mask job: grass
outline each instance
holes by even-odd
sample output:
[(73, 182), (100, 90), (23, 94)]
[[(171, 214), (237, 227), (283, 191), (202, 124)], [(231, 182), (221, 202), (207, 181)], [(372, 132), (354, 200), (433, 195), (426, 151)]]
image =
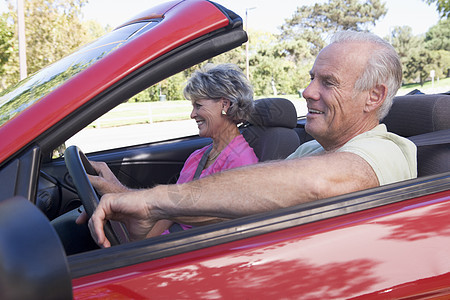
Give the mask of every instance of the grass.
[(183, 101), (148, 102), (123, 103), (101, 117), (90, 125), (92, 127), (107, 127), (120, 126), (134, 124), (150, 123), (168, 121), (182, 120), (189, 119), (192, 108), (190, 101), (183, 100)]
[(450, 91), (450, 78), (444, 78), (446, 79), (435, 80), (434, 83), (430, 81), (425, 82), (422, 87), (419, 83), (416, 83), (406, 84), (401, 87), (398, 93), (399, 95), (403, 95), (415, 89), (417, 89), (425, 93), (432, 94), (430, 93), (434, 93), (445, 92)]
[[(124, 103), (115, 108), (94, 122), (88, 127), (108, 127), (121, 126), (135, 124), (149, 123), (171, 121), (182, 120), (186, 120), (190, 118), (190, 114), (192, 109), (191, 102), (186, 100), (179, 100), (175, 101), (151, 102)], [(432, 93), (450, 91), (450, 78), (446, 78), (435, 82), (425, 82), (423, 86), (419, 84), (408, 84), (401, 87), (397, 95), (403, 95), (415, 89), (418, 89), (425, 93)], [(298, 94), (292, 95), (278, 95), (292, 101), (297, 108), (299, 114), (301, 114), (301, 110), (304, 105), (304, 99), (300, 98)], [(268, 97), (275, 97), (272, 95), (266, 96), (258, 96), (254, 98), (257, 99)]]

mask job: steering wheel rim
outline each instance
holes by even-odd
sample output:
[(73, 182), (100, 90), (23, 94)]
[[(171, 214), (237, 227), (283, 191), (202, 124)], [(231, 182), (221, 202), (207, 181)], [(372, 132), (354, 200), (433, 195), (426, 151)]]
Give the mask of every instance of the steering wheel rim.
[[(83, 206), (90, 219), (98, 204), (100, 202), (98, 195), (88, 178), (87, 174), (93, 175), (97, 175), (97, 174), (85, 155), (77, 146), (70, 146), (65, 150), (64, 155), (65, 163), (74, 185), (77, 191)], [(129, 236), (124, 225), (118, 222), (112, 221), (107, 221), (104, 227), (104, 231), (107, 238), (110, 241), (111, 245), (117, 245), (125, 243), (129, 241)]]

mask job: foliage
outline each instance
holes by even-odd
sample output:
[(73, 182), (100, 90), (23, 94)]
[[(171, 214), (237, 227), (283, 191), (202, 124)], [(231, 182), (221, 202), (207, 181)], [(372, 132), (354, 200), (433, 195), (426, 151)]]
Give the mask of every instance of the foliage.
[[(246, 59), (245, 57), (246, 53), (245, 48), (245, 44), (241, 46), (230, 51), (228, 51), (218, 56), (214, 57), (207, 62), (209, 63), (218, 64), (227, 63), (231, 63), (236, 65), (240, 68), (245, 72), (246, 66)], [(254, 43), (258, 43), (258, 41), (253, 40), (253, 36), (251, 33), (249, 36), (249, 45), (253, 45)], [(193, 70), (196, 69), (194, 66)]]
[(430, 65), (431, 69), (431, 70), (435, 70), (436, 77), (438, 78), (442, 78), (449, 77), (450, 75), (450, 51), (442, 50), (438, 50), (436, 51), (432, 51), (433, 58), (434, 62)]
[[(287, 19), (281, 29), (281, 33), (276, 42), (257, 52), (263, 57), (257, 57), (256, 61), (263, 66), (272, 65), (264, 68), (262, 72), (255, 72), (263, 78), (256, 77), (257, 83), (264, 78), (266, 83), (263, 87), (260, 83), (260, 92), (268, 92), (267, 76), (277, 83), (276, 87), (281, 89), (283, 93), (295, 93), (306, 86), (309, 80), (308, 71), (312, 66), (314, 58), (326, 44), (326, 37), (340, 30), (366, 30), (371, 25), (375, 25), (376, 21), (387, 13), (386, 5), (379, 0), (360, 1), (356, 0), (330, 0), (324, 3), (317, 3), (311, 6), (299, 6), (292, 17)], [(268, 57), (273, 58), (270, 62)]]
[(87, 33), (88, 39), (88, 41), (97, 39), (104, 35), (106, 33), (111, 31), (112, 30), (110, 26), (108, 26), (104, 28), (101, 26), (101, 24), (96, 21), (92, 20), (88, 20), (82, 23), (83, 30), (82, 28), (82, 30)]
[(7, 23), (6, 14), (1, 16), (0, 17), (0, 74), (1, 78), (0, 83), (0, 89), (6, 87), (6, 79), (8, 71), (8, 67), (7, 63), (14, 52), (14, 31), (11, 25)]
[(148, 102), (159, 101), (163, 99), (178, 100), (184, 99), (182, 94), (182, 90), (187, 77), (186, 78), (185, 72), (181, 72), (164, 80), (157, 84), (152, 86), (132, 97), (128, 102)]
[(437, 10), (440, 14), (442, 19), (443, 18), (448, 18), (450, 15), (450, 0), (424, 0), (429, 4), (436, 3)]
[[(423, 48), (423, 38), (413, 36), (412, 28), (408, 26), (396, 26), (391, 30), (391, 35), (385, 38), (389, 41), (396, 50), (399, 55), (403, 68), (403, 78), (405, 82), (412, 82), (416, 80), (418, 76), (418, 71), (421, 67), (415, 66), (418, 62), (416, 59), (412, 62), (410, 61), (414, 51), (419, 48)], [(409, 61), (409, 68), (405, 67)]]
[(404, 66), (403, 74), (405, 78), (412, 78), (415, 76), (419, 76), (419, 81), (422, 86), (429, 73), (431, 69), (431, 65), (434, 61), (432, 53), (423, 48), (417, 48), (419, 49), (414, 49), (410, 56), (409, 56), (408, 60)]
[[(436, 51), (430, 51), (424, 48), (420, 48), (414, 50), (406, 63), (404, 67), (404, 74), (406, 78), (413, 78), (418, 75), (418, 81), (422, 87), (424, 83), (430, 76), (430, 72), (434, 69), (436, 78), (444, 78), (447, 76), (446, 72), (448, 72), (450, 63), (450, 52), (442, 50)], [(410, 80), (410, 82), (416, 82), (417, 80)]]
[(413, 36), (411, 27), (407, 26), (393, 28), (390, 36), (385, 38), (388, 39), (399, 54), (403, 69), (403, 75), (405, 83), (418, 82), (422, 85), (429, 76), (431, 70), (435, 70), (435, 76), (441, 78), (445, 77), (450, 66), (449, 62), (450, 52), (445, 49), (449, 38), (445, 36), (447, 30), (446, 26), (446, 21), (441, 21), (427, 32), (425, 36)]
[[(52, 63), (66, 55), (87, 41), (87, 36), (81, 24), (78, 19), (81, 7), (87, 0), (72, 0), (68, 1), (56, 0), (31, 0), (25, 2), (24, 6), (25, 21), (26, 25), (27, 63), (29, 73), (33, 73)], [(10, 4), (10, 13), (14, 19), (15, 24), (17, 21), (15, 11)]]
[(450, 19), (446, 19), (444, 20), (440, 20), (437, 25), (430, 28), (425, 37), (426, 48), (430, 50), (443, 50), (450, 51)]
[(170, 99), (184, 99), (182, 94), (182, 90), (186, 81), (185, 77), (184, 77), (183, 73), (178, 73), (163, 81), (161, 85), (161, 89), (163, 94), (164, 94)]
[(423, 42), (423, 38), (419, 37), (415, 37), (412, 32), (412, 28), (408, 26), (396, 26), (391, 30), (391, 35), (385, 38), (391, 43), (398, 53), (401, 59), (406, 59), (410, 53), (413, 49), (419, 47)]
[(433, 51), (434, 62), (431, 67), (435, 70), (437, 77), (442, 78), (450, 75), (450, 19), (446, 19), (444, 20), (440, 20), (437, 25), (433, 26), (429, 30), (426, 34), (424, 40), (426, 49)]
[[(69, 54), (82, 45), (87, 43), (106, 32), (97, 24), (89, 23), (84, 24), (80, 21), (81, 9), (89, 0), (29, 0), (24, 2), (25, 30), (26, 39), (27, 69), (29, 74), (33, 73)], [(6, 66), (10, 69), (3, 83), (2, 88), (17, 82), (19, 78), (19, 72), (17, 32), (14, 32), (14, 50)], [(13, 28), (17, 28), (17, 14), (15, 6), (15, 0), (4, 0), (8, 3), (9, 10), (7, 22)], [(0, 48), (3, 42), (0, 39)]]
[(251, 73), (250, 78), (254, 86), (255, 92), (258, 95), (296, 94), (298, 90), (306, 87), (308, 71), (312, 64), (312, 57), (309, 52), (307, 43), (305, 41), (295, 40), (279, 42), (275, 36), (269, 33), (255, 32), (253, 35), (256, 42), (251, 45), (250, 67)]
[[(336, 31), (349, 29), (361, 31), (367, 30), (386, 14), (387, 10), (381, 0), (330, 0), (307, 6), (300, 6), (281, 28), (281, 35), (276, 35), (265, 32), (249, 31), (248, 57), (249, 61), (249, 76), (255, 91), (255, 95), (298, 94), (298, 90), (305, 88), (309, 81), (308, 71), (311, 67), (317, 54), (326, 44), (327, 37)], [(27, 62), (29, 73), (34, 72), (72, 52), (80, 46), (104, 34), (106, 29), (93, 21), (81, 23), (80, 18), (81, 9), (89, 0), (27, 0), (25, 4), (25, 15), (27, 46)], [(414, 36), (410, 27), (395, 27), (387, 38), (399, 53), (402, 62), (405, 82), (423, 82), (428, 76), (431, 69), (436, 70), (436, 76), (445, 77), (450, 67), (450, 20), (443, 19), (423, 36)], [(17, 35), (15, 31), (17, 20), (14, 4), (17, 0), (2, 0), (9, 4), (9, 13), (0, 18), (0, 91), (18, 81), (19, 73)], [(151, 87), (132, 97), (129, 102), (160, 101), (160, 95), (165, 95), (169, 101), (183, 99), (182, 90), (186, 80), (199, 65), (188, 69)], [(235, 63), (246, 73), (246, 44), (209, 60), (204, 63)], [(449, 0), (423, 0), (429, 3), (436, 3), (445, 8)]]
[(317, 3), (312, 6), (299, 6), (292, 17), (286, 20), (285, 24), (281, 28), (282, 32), (281, 37), (284, 39), (303, 39), (310, 43), (311, 51), (311, 55), (317, 55), (318, 51), (324, 47), (325, 43), (324, 39), (326, 36), (341, 30), (358, 30), (356, 31), (366, 30), (369, 25), (375, 25), (376, 21), (387, 13), (386, 5), (379, 0), (372, 0), (361, 2), (358, 0), (330, 0), (326, 3)]
[(142, 91), (134, 96), (127, 101), (129, 102), (143, 102), (158, 101), (159, 99), (159, 87), (155, 85)]

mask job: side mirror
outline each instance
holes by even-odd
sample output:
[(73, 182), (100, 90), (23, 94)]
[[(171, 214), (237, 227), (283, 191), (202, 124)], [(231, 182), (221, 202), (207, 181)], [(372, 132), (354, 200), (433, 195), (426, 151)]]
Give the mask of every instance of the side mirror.
[(0, 202), (0, 299), (72, 299), (72, 282), (64, 249), (56, 232), (48, 220), (39, 209), (23, 197), (14, 197)]

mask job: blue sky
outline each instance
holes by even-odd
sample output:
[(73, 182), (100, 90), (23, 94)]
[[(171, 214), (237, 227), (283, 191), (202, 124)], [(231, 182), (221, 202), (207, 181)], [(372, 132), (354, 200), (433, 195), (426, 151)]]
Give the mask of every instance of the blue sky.
[[(217, 0), (215, 1), (234, 11), (244, 18), (246, 9), (252, 9), (248, 11), (248, 24), (249, 28), (277, 33), (279, 27), (283, 24), (285, 19), (291, 17), (297, 6), (308, 5), (324, 1), (303, 0)], [(411, 27), (415, 35), (425, 33), (428, 29), (439, 21), (439, 16), (434, 5), (428, 5), (422, 0), (386, 0), (386, 5), (388, 9), (388, 13), (383, 19), (379, 20), (376, 26), (368, 28), (374, 33), (383, 37), (387, 35), (393, 26), (407, 25)], [(163, 1), (164, 0), (134, 0), (122, 1), (100, 0), (89, 0), (89, 4), (83, 8), (85, 19), (95, 19), (103, 25), (109, 24), (114, 27), (127, 20), (141, 11)]]

